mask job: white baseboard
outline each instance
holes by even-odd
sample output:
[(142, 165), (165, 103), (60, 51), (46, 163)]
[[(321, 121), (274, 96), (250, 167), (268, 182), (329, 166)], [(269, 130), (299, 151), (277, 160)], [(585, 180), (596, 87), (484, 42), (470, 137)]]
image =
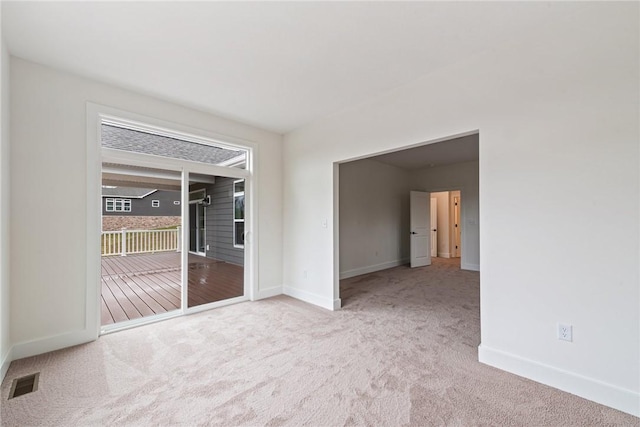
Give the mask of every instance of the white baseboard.
[(345, 279), (361, 275), (383, 270), (395, 267), (409, 263), (409, 259), (401, 259), (364, 267), (359, 268), (345, 271), (340, 273), (340, 280)]
[(479, 345), (479, 361), (483, 363), (532, 380), (610, 407), (635, 416), (640, 417), (640, 393), (577, 374), (498, 350), (489, 348), (483, 345)]
[(255, 299), (256, 300), (258, 300), (272, 297), (283, 294), (283, 288), (280, 286), (276, 287), (274, 287), (266, 289), (263, 289), (259, 290)]
[(300, 300), (332, 311), (337, 310), (341, 308), (341, 299), (334, 300), (306, 291), (295, 288), (285, 286), (283, 289), (284, 294)]
[(451, 254), (450, 253), (446, 253), (442, 252), (444, 253), (438, 253), (438, 257), (445, 258), (450, 258), (451, 256)]
[(476, 264), (462, 263), (460, 268), (463, 270), (478, 271), (480, 271), (480, 266)]
[(0, 365), (0, 381), (1, 383), (4, 379), (11, 363), (13, 360), (13, 347), (11, 347), (7, 352), (7, 353), (2, 359)]
[(12, 348), (13, 352), (12, 356), (13, 360), (29, 357), (69, 347), (94, 341), (97, 337), (97, 331), (91, 333), (86, 330), (62, 334), (50, 337), (15, 344)]

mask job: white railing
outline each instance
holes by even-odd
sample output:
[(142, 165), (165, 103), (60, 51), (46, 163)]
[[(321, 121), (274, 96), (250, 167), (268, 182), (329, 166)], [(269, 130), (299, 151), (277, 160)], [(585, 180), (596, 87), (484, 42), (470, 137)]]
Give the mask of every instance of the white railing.
[(181, 252), (181, 227), (176, 229), (160, 230), (127, 230), (102, 232), (101, 243), (101, 255), (106, 256), (135, 254), (174, 251)]

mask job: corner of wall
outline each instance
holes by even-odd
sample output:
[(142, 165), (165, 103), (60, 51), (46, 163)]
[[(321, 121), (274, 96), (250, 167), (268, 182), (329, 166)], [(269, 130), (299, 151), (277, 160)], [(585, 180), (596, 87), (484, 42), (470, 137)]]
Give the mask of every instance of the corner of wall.
[[(10, 205), (10, 111), (10, 58), (9, 51), (0, 36), (0, 131), (0, 314), (0, 380), (3, 379), (13, 358), (10, 336), (10, 225), (10, 217), (9, 213)], [(0, 4), (0, 23), (1, 21), (1, 10), (2, 6)], [(0, 35), (2, 30), (0, 27)]]
[(283, 289), (283, 294), (310, 304), (333, 311), (339, 309), (341, 306), (341, 299), (337, 299), (333, 300), (314, 293), (293, 287), (285, 286)]
[(10, 365), (13, 360), (13, 347), (9, 348), (4, 358), (0, 358), (0, 383), (3, 381), (8, 371)]
[(269, 298), (283, 294), (283, 288), (282, 286), (278, 286), (276, 287), (272, 287), (265, 289), (260, 289), (254, 299), (255, 300), (259, 300)]

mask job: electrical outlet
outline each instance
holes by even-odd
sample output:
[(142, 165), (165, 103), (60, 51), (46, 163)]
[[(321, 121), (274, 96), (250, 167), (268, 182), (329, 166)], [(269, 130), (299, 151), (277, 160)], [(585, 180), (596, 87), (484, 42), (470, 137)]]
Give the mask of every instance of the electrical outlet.
[(558, 328), (557, 332), (558, 336), (558, 339), (561, 340), (572, 342), (572, 325), (566, 324), (558, 323)]

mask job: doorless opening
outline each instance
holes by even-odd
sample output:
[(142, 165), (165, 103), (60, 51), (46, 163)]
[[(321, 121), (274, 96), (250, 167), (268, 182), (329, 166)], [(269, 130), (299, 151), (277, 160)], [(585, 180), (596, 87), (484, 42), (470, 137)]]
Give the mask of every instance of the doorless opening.
[[(334, 193), (336, 210), (334, 227), (337, 231), (334, 237), (336, 260), (335, 264), (334, 300), (340, 301), (340, 280), (405, 264), (429, 265), (430, 255), (442, 258), (455, 258), (447, 263), (452, 266), (458, 256), (460, 269), (479, 271), (479, 265), (479, 136), (477, 131), (430, 143), (413, 146), (400, 150), (336, 163)], [(450, 195), (445, 200), (436, 202), (437, 209), (446, 207), (454, 217), (449, 219), (449, 224), (457, 224), (458, 234), (449, 230), (449, 236), (444, 235), (439, 243), (439, 224), (420, 220), (420, 230), (411, 228), (410, 192), (414, 192), (432, 194), (424, 199), (421, 220), (430, 217), (430, 201), (434, 194), (447, 191)], [(457, 207), (449, 207), (449, 199), (456, 200)], [(416, 249), (415, 260), (411, 253), (412, 246)], [(448, 243), (449, 248), (439, 247), (440, 243)], [(432, 239), (436, 245), (430, 245)]]

